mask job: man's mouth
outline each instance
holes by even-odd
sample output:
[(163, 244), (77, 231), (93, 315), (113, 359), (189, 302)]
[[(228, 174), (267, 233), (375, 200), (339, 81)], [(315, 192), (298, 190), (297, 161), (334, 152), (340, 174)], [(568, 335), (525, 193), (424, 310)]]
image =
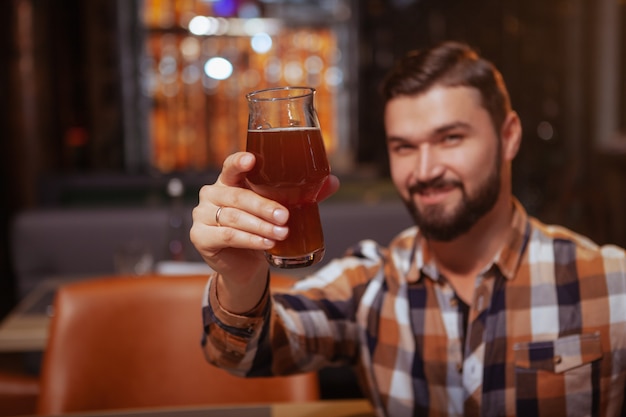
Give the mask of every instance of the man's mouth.
[(447, 184), (447, 185), (432, 187), (426, 187), (416, 190), (416, 193), (423, 196), (431, 196), (449, 192), (450, 191), (455, 188), (456, 188), (456, 186), (452, 184)]
[(425, 187), (414, 191), (413, 194), (416, 198), (419, 203), (428, 205), (441, 203), (444, 199), (448, 197), (451, 192), (457, 187), (453, 185), (447, 185), (445, 186), (429, 187)]
[(449, 180), (445, 180), (441, 178), (437, 178), (427, 182), (418, 182), (409, 188), (409, 192), (420, 202), (424, 204), (432, 204), (439, 203), (457, 188), (462, 188), (462, 184), (457, 181)]

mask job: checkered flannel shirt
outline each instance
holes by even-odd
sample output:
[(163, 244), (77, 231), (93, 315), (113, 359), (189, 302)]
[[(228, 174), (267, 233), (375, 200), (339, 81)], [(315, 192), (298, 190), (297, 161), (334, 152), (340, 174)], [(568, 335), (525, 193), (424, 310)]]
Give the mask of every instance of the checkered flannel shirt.
[(370, 241), (361, 242), (350, 256), (335, 260), (285, 293), (267, 293), (255, 309), (244, 315), (233, 315), (219, 306), (212, 276), (207, 287), (203, 309), (205, 329), (203, 344), (208, 360), (215, 364), (244, 376), (285, 374), (314, 370), (331, 364), (354, 364), (378, 416), (620, 416), (626, 376), (626, 253), (616, 246), (597, 246), (585, 238), (561, 227), (547, 226), (528, 216), (517, 200), (513, 200), (514, 214), (508, 241), (489, 266), (477, 277), (474, 297), (465, 326), (460, 301), (446, 279), (438, 273), (428, 248), (416, 227), (404, 231), (385, 249)]

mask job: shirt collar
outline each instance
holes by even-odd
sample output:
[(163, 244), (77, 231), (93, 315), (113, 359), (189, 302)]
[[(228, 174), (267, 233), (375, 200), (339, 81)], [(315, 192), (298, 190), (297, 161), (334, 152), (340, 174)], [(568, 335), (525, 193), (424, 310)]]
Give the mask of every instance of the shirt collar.
[[(516, 198), (512, 198), (512, 203), (513, 215), (506, 242), (495, 257), (492, 263), (497, 267), (506, 279), (513, 279), (519, 267), (530, 236), (530, 225), (527, 212)], [(415, 236), (414, 257), (412, 272), (409, 276), (409, 281), (415, 282), (426, 276), (433, 280), (437, 281), (439, 277), (438, 270), (436, 266), (431, 252), (422, 234), (418, 231)], [(492, 265), (487, 265), (486, 270), (490, 269)]]
[(506, 242), (496, 256), (494, 262), (504, 277), (510, 280), (514, 278), (520, 266), (522, 258), (528, 243), (530, 235), (530, 225), (528, 215), (526, 211), (517, 199), (513, 197), (513, 213), (511, 225)]

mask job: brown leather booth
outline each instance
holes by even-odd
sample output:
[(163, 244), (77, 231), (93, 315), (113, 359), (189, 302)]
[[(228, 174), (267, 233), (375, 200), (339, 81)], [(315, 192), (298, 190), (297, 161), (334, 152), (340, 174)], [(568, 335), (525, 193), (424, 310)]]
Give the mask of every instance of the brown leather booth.
[(2, 371), (0, 374), (0, 416), (12, 416), (34, 414), (36, 410), (36, 404), (39, 393), (39, 382), (37, 377), (13, 371)]
[[(69, 284), (58, 291), (55, 301), (49, 341), (43, 362), (38, 413), (44, 415), (76, 411), (188, 405), (259, 403), (291, 401), (310, 401), (319, 399), (319, 381), (316, 373), (278, 378), (239, 378), (209, 364), (204, 358), (200, 343), (202, 333), (201, 300), (207, 276), (148, 276), (143, 278), (129, 277), (108, 277)], [(277, 285), (290, 281), (279, 276), (272, 284)]]

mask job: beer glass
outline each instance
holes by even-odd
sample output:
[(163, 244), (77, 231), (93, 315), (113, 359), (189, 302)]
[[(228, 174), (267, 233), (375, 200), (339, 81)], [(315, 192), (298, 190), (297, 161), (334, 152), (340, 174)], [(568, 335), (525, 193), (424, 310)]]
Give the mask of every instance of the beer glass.
[(314, 103), (315, 89), (307, 87), (281, 87), (252, 92), (246, 95), (249, 111), (247, 142), (247, 150), (256, 156), (256, 165), (247, 175), (247, 183), (256, 193), (280, 203), (289, 210), (289, 219), (287, 225), (289, 232), (286, 239), (278, 242), (271, 250), (266, 251), (266, 258), (271, 265), (282, 268), (294, 268), (310, 266), (320, 261), (325, 251), (324, 242), (317, 201), (318, 194), (330, 171)]

